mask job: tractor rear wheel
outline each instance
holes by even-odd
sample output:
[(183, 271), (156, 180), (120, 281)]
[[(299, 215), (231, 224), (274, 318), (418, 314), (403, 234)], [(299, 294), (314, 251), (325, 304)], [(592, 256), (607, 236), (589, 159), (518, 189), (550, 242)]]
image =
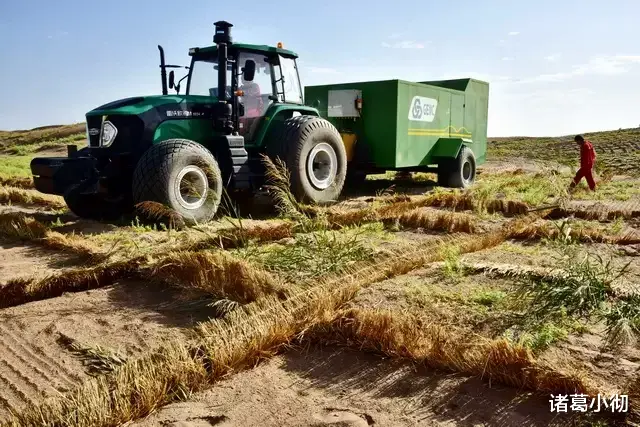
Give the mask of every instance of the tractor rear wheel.
[(450, 187), (466, 189), (472, 186), (475, 180), (476, 172), (476, 160), (472, 150), (463, 145), (456, 159), (450, 162), (443, 163), (441, 170), (439, 164), (438, 177), (438, 184), (442, 186), (441, 182), (447, 183), (443, 185)]
[(138, 162), (133, 175), (133, 197), (136, 204), (146, 201), (158, 202), (179, 213), (184, 219), (186, 223), (191, 225), (206, 222), (212, 219), (216, 214), (222, 198), (223, 184), (219, 165), (212, 153), (201, 145), (193, 141), (184, 139), (170, 139), (159, 143), (148, 149)]
[(341, 136), (335, 127), (325, 119), (314, 116), (301, 115), (286, 120), (275, 135), (267, 149), (267, 154), (273, 159), (278, 157), (285, 162), (290, 173), (291, 191), (298, 201), (324, 204), (337, 200), (341, 193), (344, 186), (347, 169), (347, 162), (346, 151)]

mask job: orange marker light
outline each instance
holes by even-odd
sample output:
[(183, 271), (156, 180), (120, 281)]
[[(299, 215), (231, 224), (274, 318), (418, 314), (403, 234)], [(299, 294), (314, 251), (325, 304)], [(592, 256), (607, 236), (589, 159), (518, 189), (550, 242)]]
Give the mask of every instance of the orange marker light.
[(283, 44), (282, 42), (278, 42), (277, 47), (281, 49), (283, 48)]
[(242, 90), (237, 90), (236, 92), (235, 90), (235, 95), (238, 96), (244, 96), (244, 91)]

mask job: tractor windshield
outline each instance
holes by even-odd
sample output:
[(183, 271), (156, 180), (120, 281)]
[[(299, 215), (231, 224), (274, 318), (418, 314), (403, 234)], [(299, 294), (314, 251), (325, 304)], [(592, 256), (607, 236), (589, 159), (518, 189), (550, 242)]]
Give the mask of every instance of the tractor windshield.
[[(188, 83), (187, 90), (187, 95), (197, 95), (217, 97), (218, 67), (217, 58), (205, 58), (201, 59), (195, 59), (193, 62)], [(227, 70), (227, 80), (228, 84), (227, 89), (227, 97), (231, 97), (231, 63)]]

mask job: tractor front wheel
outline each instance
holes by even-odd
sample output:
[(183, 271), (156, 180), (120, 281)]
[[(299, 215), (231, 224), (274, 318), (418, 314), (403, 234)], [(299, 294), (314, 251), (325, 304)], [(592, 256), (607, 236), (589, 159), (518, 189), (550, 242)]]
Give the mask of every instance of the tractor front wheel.
[(86, 219), (112, 221), (118, 219), (132, 210), (132, 204), (129, 196), (123, 195), (111, 198), (109, 196), (97, 193), (83, 193), (85, 183), (81, 183), (72, 186), (64, 192), (63, 197), (67, 206), (72, 213), (81, 218)]
[(438, 185), (456, 188), (466, 189), (472, 186), (475, 180), (476, 172), (476, 160), (472, 150), (463, 145), (456, 159), (438, 164)]
[(217, 161), (210, 151), (196, 142), (184, 139), (171, 139), (159, 143), (151, 147), (142, 157), (137, 164), (133, 177), (133, 196), (136, 204), (147, 201), (158, 202), (179, 213), (184, 219), (186, 223), (191, 225), (206, 222), (212, 219), (216, 214), (222, 198), (223, 185), (220, 168)]
[(311, 202), (317, 204), (324, 204), (337, 200), (341, 193), (344, 185), (347, 171), (347, 162), (346, 151), (341, 136), (335, 127), (328, 121), (319, 117), (300, 115), (286, 120), (268, 149), (271, 158), (278, 157), (285, 162), (290, 173), (291, 185), (291, 190), (296, 199), (303, 202)]

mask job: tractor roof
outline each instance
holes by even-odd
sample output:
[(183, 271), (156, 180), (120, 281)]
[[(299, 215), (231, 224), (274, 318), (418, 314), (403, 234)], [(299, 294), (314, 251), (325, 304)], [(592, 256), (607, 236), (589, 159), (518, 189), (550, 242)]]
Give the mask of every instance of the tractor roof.
[[(230, 47), (230, 49), (236, 49), (252, 51), (256, 52), (275, 53), (280, 54), (287, 57), (297, 58), (299, 56), (294, 52), (289, 50), (271, 46), (265, 45), (260, 45), (240, 43), (233, 43)], [(193, 48), (189, 50), (189, 55), (193, 56), (194, 54), (201, 53), (217, 53), (217, 45), (205, 47), (199, 48)]]

